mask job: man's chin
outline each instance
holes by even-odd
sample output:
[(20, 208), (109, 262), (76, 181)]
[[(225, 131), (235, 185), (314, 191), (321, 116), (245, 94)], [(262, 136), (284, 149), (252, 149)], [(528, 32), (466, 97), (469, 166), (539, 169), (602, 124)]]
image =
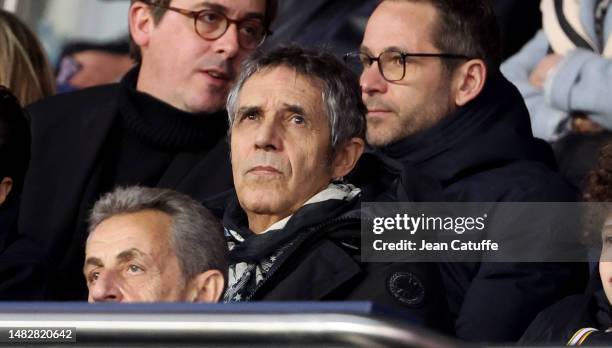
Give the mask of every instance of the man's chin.
[(248, 194), (243, 194), (245, 195), (238, 194), (238, 199), (242, 208), (247, 212), (260, 215), (274, 214), (275, 208), (274, 200), (270, 195), (262, 194), (258, 192), (251, 192)]
[(384, 127), (377, 127), (374, 129), (368, 129), (366, 136), (367, 141), (370, 146), (375, 147), (383, 147), (388, 145), (398, 140), (399, 140), (399, 134), (394, 134), (390, 128)]
[(269, 215), (277, 215), (278, 211), (272, 204), (266, 204), (266, 202), (253, 202), (252, 204), (248, 204), (243, 205), (243, 209), (250, 215), (260, 215), (264, 216)]
[(187, 108), (189, 110), (186, 110), (187, 112), (196, 114), (197, 113), (210, 113), (210, 114), (219, 112), (223, 110), (224, 108), (223, 106), (213, 105), (203, 105), (199, 104), (201, 105), (192, 105)]
[(186, 107), (188, 112), (195, 113), (215, 113), (225, 109), (225, 105), (226, 99), (221, 94), (217, 93), (203, 93), (201, 94), (192, 96), (190, 100), (186, 101)]

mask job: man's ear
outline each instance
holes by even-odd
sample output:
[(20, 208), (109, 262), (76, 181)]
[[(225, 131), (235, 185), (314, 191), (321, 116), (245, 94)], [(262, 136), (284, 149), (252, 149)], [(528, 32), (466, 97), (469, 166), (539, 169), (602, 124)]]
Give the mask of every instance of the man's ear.
[(455, 93), (454, 94), (455, 104), (459, 107), (463, 106), (478, 96), (484, 87), (487, 75), (487, 71), (486, 64), (481, 59), (471, 59), (456, 69), (453, 76), (454, 84), (453, 88)]
[(8, 177), (4, 177), (0, 182), (0, 205), (2, 205), (6, 200), (13, 186), (13, 182), (12, 178)]
[(150, 40), (150, 35), (154, 25), (153, 19), (150, 6), (143, 2), (139, 1), (135, 1), (130, 7), (128, 17), (130, 34), (135, 43), (140, 47), (147, 47)]
[(340, 178), (345, 176), (352, 171), (364, 150), (365, 144), (364, 140), (360, 138), (354, 137), (342, 144), (336, 151), (332, 166), (333, 166), (332, 173), (332, 178)]
[(225, 282), (223, 275), (219, 270), (209, 270), (199, 274), (191, 281), (192, 285), (192, 293), (189, 298), (193, 302), (207, 302), (214, 303), (219, 301), (223, 293)]

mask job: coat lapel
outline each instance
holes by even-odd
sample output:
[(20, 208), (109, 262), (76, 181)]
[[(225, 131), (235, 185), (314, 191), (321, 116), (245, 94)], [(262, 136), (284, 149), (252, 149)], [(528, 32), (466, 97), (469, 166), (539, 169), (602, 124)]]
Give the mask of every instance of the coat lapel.
[[(20, 217), (20, 231), (35, 237), (45, 237), (38, 241), (51, 253), (61, 252), (63, 244), (67, 242), (66, 238), (71, 238), (75, 225), (75, 220), (79, 211), (82, 196), (100, 152), (117, 113), (116, 94), (100, 92), (96, 97), (107, 99), (105, 103), (91, 102), (89, 107), (83, 107), (82, 111), (71, 114), (69, 119), (64, 115), (46, 115), (39, 111), (39, 118), (49, 117), (48, 119), (39, 121), (41, 125), (37, 127), (33, 125), (35, 139), (32, 146), (32, 160), (27, 179), (23, 197), (24, 216)], [(45, 233), (36, 232), (41, 228), (45, 228)], [(50, 237), (49, 234), (57, 234), (60, 238)]]
[(69, 160), (65, 166), (61, 166), (56, 172), (58, 179), (72, 177), (74, 181), (71, 186), (72, 190), (70, 193), (76, 203), (80, 203), (80, 199), (88, 182), (95, 165), (100, 158), (100, 153), (110, 132), (113, 123), (117, 116), (118, 111), (114, 101), (105, 105), (94, 108), (87, 115), (79, 115), (83, 117), (75, 123), (76, 129), (70, 132), (76, 136), (66, 138), (62, 148), (57, 149), (68, 156)]

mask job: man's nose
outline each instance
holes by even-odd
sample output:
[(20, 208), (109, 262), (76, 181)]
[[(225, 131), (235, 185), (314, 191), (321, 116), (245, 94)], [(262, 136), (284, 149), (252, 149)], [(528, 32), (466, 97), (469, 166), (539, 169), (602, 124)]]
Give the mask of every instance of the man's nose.
[(378, 67), (379, 62), (374, 62), (369, 66), (364, 68), (360, 77), (360, 84), (362, 92), (362, 95), (371, 95), (377, 93), (386, 93), (387, 87), (388, 82), (384, 79)]
[(239, 38), (238, 27), (236, 23), (230, 23), (227, 29), (223, 35), (215, 40), (213, 45), (215, 52), (223, 55), (226, 59), (230, 59), (236, 57), (240, 50)]
[(256, 148), (261, 149), (268, 151), (280, 151), (282, 148), (282, 143), (281, 130), (278, 125), (274, 120), (267, 120), (263, 122), (257, 127), (255, 137), (255, 144)]
[(119, 287), (117, 276), (112, 272), (101, 272), (97, 280), (90, 287), (90, 297), (93, 302), (121, 302), (123, 299), (123, 297)]

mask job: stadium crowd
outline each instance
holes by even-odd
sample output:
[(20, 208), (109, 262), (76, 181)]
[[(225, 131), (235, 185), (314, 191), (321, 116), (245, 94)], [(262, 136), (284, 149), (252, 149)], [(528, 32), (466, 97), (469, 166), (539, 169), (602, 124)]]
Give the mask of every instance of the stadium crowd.
[[(603, 221), (602, 256), (598, 269), (586, 262), (487, 262), (484, 252), (482, 262), (364, 262), (361, 253), (362, 202), (554, 202), (608, 202), (612, 196), (612, 147), (600, 148), (610, 139), (612, 72), (612, 14), (609, 0), (540, 1), (542, 30), (511, 58), (504, 26), (490, 0), (391, 0), (354, 2), (278, 2), (274, 0), (131, 0), (128, 14), (131, 59), (120, 46), (74, 45), (65, 51), (56, 77), (62, 93), (57, 94), (52, 71), (37, 38), (16, 16), (0, 10), (0, 164), (0, 300), (105, 302), (370, 301), (392, 308), (429, 329), (467, 341), (572, 344), (611, 344), (612, 292), (609, 221)], [(520, 223), (518, 216), (503, 217), (510, 227)]]

